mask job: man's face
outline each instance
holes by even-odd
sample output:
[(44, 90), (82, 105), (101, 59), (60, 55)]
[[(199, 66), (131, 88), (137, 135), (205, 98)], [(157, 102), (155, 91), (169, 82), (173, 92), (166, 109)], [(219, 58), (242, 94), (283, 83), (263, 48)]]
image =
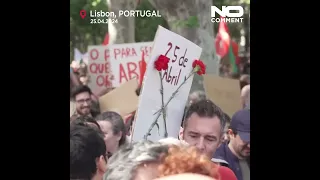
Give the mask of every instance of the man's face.
[(82, 92), (84, 93), (80, 93), (75, 97), (76, 107), (77, 113), (79, 113), (81, 115), (89, 115), (90, 113), (91, 106), (92, 102), (91, 101), (91, 97), (89, 93), (87, 92)]
[(250, 156), (250, 142), (244, 142), (237, 133), (237, 135), (235, 135), (232, 133), (230, 133), (230, 143), (238, 157), (243, 158)]
[(219, 146), (221, 142), (221, 128), (220, 119), (217, 117), (199, 117), (198, 114), (194, 113), (187, 120), (187, 124), (183, 130), (183, 134), (182, 138), (189, 144), (196, 147), (201, 152), (205, 154), (210, 158), (212, 157), (216, 150)]

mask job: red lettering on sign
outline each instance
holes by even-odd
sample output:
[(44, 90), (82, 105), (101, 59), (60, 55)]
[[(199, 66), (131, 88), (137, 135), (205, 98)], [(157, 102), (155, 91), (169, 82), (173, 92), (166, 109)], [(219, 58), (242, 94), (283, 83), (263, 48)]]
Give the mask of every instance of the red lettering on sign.
[(151, 55), (151, 53), (152, 47), (150, 46), (144, 46), (140, 48), (141, 53), (145, 52), (144, 53), (146, 57), (147, 56)]
[(91, 65), (90, 63), (89, 69), (90, 73), (95, 74), (101, 73), (106, 74), (108, 74), (110, 71), (110, 67), (109, 63), (92, 63)]
[(94, 60), (98, 59), (99, 55), (99, 53), (97, 49), (92, 49), (89, 54), (90, 54), (90, 59)]
[[(139, 79), (140, 69), (140, 65), (139, 68), (136, 67), (139, 66), (135, 63), (133, 62), (129, 62), (126, 64), (120, 64), (120, 68), (119, 66), (120, 71), (119, 72), (120, 84), (129, 80), (136, 77), (138, 79)], [(138, 63), (140, 64), (140, 62)]]
[(100, 87), (104, 86), (107, 87), (111, 87), (112, 83), (110, 80), (109, 75), (103, 76), (104, 75), (100, 75), (98, 76), (97, 76), (96, 80), (96, 84)]
[(109, 55), (109, 49), (105, 49), (104, 54), (104, 60), (107, 61), (108, 61), (110, 56)]
[(98, 75), (100, 76), (97, 76), (96, 80), (96, 84), (100, 87), (104, 85), (104, 81), (105, 81), (103, 76), (102, 75)]
[(134, 78), (135, 76), (138, 80), (139, 78), (139, 74), (137, 72), (137, 64), (132, 62), (128, 62), (127, 65), (128, 72), (129, 78), (130, 79)]
[(125, 79), (124, 82), (128, 81), (128, 79), (126, 73), (122, 64), (121, 63), (119, 69), (120, 69), (119, 73), (120, 81), (120, 85), (123, 81), (123, 77)]
[(120, 59), (129, 57), (133, 56), (137, 56), (137, 54), (134, 48), (124, 48), (120, 49), (114, 49), (114, 58), (116, 59)]
[(131, 52), (131, 56), (137, 56), (137, 54), (134, 48), (132, 48)]
[(111, 69), (109, 62), (105, 63), (105, 73), (109, 74), (111, 70), (110, 67)]
[(127, 56), (130, 52), (130, 49), (128, 48), (124, 49), (122, 49), (122, 57), (123, 57)]

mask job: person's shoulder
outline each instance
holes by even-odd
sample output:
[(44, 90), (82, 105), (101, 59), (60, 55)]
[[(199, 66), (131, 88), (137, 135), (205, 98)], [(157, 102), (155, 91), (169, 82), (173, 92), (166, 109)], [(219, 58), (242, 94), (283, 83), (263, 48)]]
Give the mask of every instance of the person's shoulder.
[(219, 166), (218, 171), (220, 176), (220, 180), (237, 180), (237, 179), (233, 171), (227, 167), (221, 166)]
[(222, 159), (214, 158), (212, 158), (211, 161), (222, 166), (228, 167), (229, 165), (230, 164), (226, 161)]
[(227, 145), (226, 143), (222, 143), (220, 146), (220, 148), (219, 146), (213, 156), (213, 158), (219, 159), (226, 160), (225, 154), (226, 155), (225, 153), (226, 149), (225, 149)]

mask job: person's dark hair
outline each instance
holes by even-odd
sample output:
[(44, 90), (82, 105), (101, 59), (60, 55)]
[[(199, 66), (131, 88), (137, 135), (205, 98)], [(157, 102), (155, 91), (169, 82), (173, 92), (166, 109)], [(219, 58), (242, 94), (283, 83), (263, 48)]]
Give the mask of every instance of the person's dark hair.
[(231, 129), (233, 134), (236, 136), (238, 133), (236, 129), (232, 128), (231, 128), (230, 124), (228, 129)]
[(244, 65), (243, 72), (241, 73), (245, 74), (249, 74), (250, 76), (250, 63), (246, 62)]
[(70, 179), (91, 179), (95, 175), (97, 170), (96, 159), (102, 155), (106, 160), (106, 152), (107, 152), (105, 143), (103, 137), (103, 133), (100, 131), (98, 131), (94, 128), (85, 125), (71, 124), (70, 127)]
[(96, 116), (95, 120), (98, 121), (106, 121), (110, 122), (112, 126), (112, 130), (114, 135), (119, 134), (117, 133), (122, 132), (122, 136), (119, 142), (119, 147), (124, 144), (125, 144), (126, 140), (126, 127), (124, 123), (124, 121), (120, 114), (117, 113), (112, 111), (106, 111), (108, 112), (104, 112)]
[(227, 123), (231, 123), (231, 119), (229, 115), (225, 113), (224, 114), (226, 122)]
[(92, 92), (91, 90), (88, 86), (84, 85), (78, 85), (80, 86), (76, 86), (72, 89), (71, 96), (74, 101), (75, 99), (75, 97), (79, 94), (84, 92), (88, 92), (91, 96)]
[(78, 117), (70, 123), (75, 124), (80, 124), (80, 125), (84, 124), (91, 123), (96, 125), (98, 129), (101, 129), (100, 125), (91, 117), (89, 116), (80, 116)]
[(135, 111), (130, 118), (130, 119), (126, 121), (125, 125), (127, 134), (130, 133), (131, 133), (130, 130), (133, 125), (134, 120), (135, 116), (135, 112), (136, 113)]
[(181, 123), (181, 127), (183, 127), (183, 124), (186, 112), (190, 105), (191, 100), (192, 100), (192, 103), (191, 104), (197, 102), (201, 100), (205, 100), (206, 99), (206, 95), (204, 91), (195, 91), (191, 93), (188, 98), (188, 101), (185, 107), (184, 112)]
[(193, 113), (196, 113), (198, 116), (203, 117), (213, 117), (217, 116), (219, 118), (221, 126), (221, 133), (223, 133), (226, 125), (226, 121), (224, 113), (221, 109), (210, 100), (206, 99), (207, 100), (201, 100), (197, 102), (191, 104), (189, 108), (188, 108), (186, 112), (185, 117), (183, 124), (184, 129), (185, 128), (187, 124), (188, 120)]
[(247, 81), (240, 81), (240, 90), (245, 86), (249, 84)]
[(184, 124), (184, 120), (186, 115), (186, 113), (189, 107), (189, 105), (186, 105), (184, 109), (183, 115), (181, 123), (181, 127), (185, 127), (182, 125)]

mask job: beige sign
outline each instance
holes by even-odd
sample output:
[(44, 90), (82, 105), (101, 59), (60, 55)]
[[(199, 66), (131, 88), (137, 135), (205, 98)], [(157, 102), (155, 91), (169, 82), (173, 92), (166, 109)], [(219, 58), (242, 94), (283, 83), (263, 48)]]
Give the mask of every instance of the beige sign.
[(207, 97), (211, 100), (217, 105), (226, 113), (227, 113), (231, 118), (233, 114), (241, 109), (240, 92), (240, 87), (239, 80), (236, 80), (227, 78), (223, 78), (218, 76), (212, 75), (204, 75), (204, 86), (206, 93)]
[(138, 106), (138, 97), (135, 92), (136, 88), (137, 90), (138, 84), (137, 79), (132, 79), (123, 84), (119, 87), (104, 95), (99, 98), (100, 110), (101, 112), (110, 111), (115, 111), (117, 112), (123, 117), (136, 110)]

